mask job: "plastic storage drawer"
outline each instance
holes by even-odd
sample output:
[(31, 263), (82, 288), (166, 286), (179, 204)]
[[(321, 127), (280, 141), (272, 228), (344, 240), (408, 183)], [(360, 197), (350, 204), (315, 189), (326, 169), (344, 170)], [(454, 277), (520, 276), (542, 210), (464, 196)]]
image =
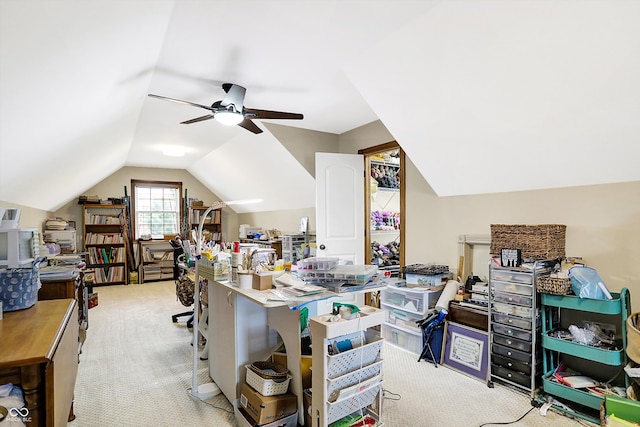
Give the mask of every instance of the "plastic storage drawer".
[(386, 322), (400, 328), (411, 331), (415, 333), (421, 333), (421, 329), (416, 322), (423, 320), (425, 316), (418, 314), (416, 314), (381, 303), (381, 308), (385, 310), (386, 314)]
[(510, 370), (502, 366), (492, 364), (492, 374), (499, 377), (526, 387), (529, 387), (531, 383), (531, 378), (530, 376), (517, 371)]
[(505, 282), (512, 282), (524, 284), (532, 284), (533, 277), (531, 273), (506, 270), (494, 270), (493, 275), (493, 280)]
[(520, 328), (522, 329), (531, 330), (532, 328), (532, 324), (530, 320), (511, 316), (507, 314), (493, 313), (492, 316), (492, 320), (495, 322)]
[(423, 339), (422, 334), (413, 334), (409, 332), (401, 330), (387, 324), (383, 324), (381, 327), (381, 336), (389, 343), (415, 354), (421, 354), (423, 347)]
[(531, 364), (527, 362), (519, 361), (504, 356), (493, 354), (492, 357), (492, 362), (497, 365), (503, 366), (512, 370), (518, 371), (527, 374), (531, 374), (532, 369), (531, 368)]
[(503, 314), (512, 315), (518, 316), (524, 318), (531, 318), (533, 311), (532, 307), (527, 307), (508, 304), (496, 302), (493, 302), (492, 305), (494, 310), (499, 313)]
[(532, 333), (529, 331), (519, 329), (509, 326), (496, 323), (492, 324), (493, 331), (499, 334), (506, 336), (514, 337), (522, 340), (531, 341), (532, 339)]
[(532, 348), (532, 343), (529, 341), (525, 341), (510, 337), (500, 335), (493, 333), (493, 342), (497, 344), (503, 345), (514, 349), (519, 350), (530, 353)]
[(527, 295), (531, 296), (534, 295), (534, 287), (529, 284), (520, 284), (508, 282), (503, 282), (495, 280), (492, 283), (493, 288), (498, 291), (508, 292), (523, 295)]
[(392, 285), (381, 291), (381, 303), (401, 309), (416, 314), (424, 314), (430, 309), (434, 308), (437, 301), (443, 289), (435, 290), (424, 290), (412, 288), (399, 288)]
[(518, 304), (516, 305), (531, 307), (533, 303), (533, 297), (516, 294), (500, 292), (494, 292), (493, 296), (493, 300), (497, 302), (509, 304)]
[(531, 359), (531, 354), (529, 353), (517, 350), (497, 344), (492, 344), (492, 352), (496, 354), (506, 356), (519, 361), (529, 362)]

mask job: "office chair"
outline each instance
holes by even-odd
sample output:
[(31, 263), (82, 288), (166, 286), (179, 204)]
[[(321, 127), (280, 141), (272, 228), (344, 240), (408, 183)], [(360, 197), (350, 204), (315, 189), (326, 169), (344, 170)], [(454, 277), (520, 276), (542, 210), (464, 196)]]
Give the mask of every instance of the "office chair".
[[(178, 264), (182, 263), (186, 264), (186, 261), (183, 247), (178, 241), (174, 240), (169, 241), (173, 249), (174, 255), (174, 278), (176, 285), (176, 294), (178, 299), (184, 306), (189, 307), (194, 303), (194, 284), (188, 277), (186, 273)], [(193, 309), (172, 315), (172, 323), (178, 323), (178, 318), (188, 316), (187, 325), (188, 328), (193, 328), (194, 312)]]

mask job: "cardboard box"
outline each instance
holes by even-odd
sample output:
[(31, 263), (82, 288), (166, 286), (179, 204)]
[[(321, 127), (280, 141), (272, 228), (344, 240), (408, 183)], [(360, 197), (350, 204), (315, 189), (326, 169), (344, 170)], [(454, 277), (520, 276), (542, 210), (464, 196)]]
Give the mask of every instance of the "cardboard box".
[(272, 288), (272, 284), (273, 276), (270, 272), (265, 274), (253, 274), (252, 283), (252, 288), (259, 290), (267, 290)]
[(280, 395), (270, 396), (263, 396), (252, 388), (247, 384), (243, 382), (240, 398), (240, 405), (258, 425), (270, 423), (293, 414), (297, 411), (297, 397), (293, 394), (289, 393)]
[[(234, 400), (234, 406), (235, 420), (238, 427), (258, 427), (258, 426), (248, 414), (244, 409), (238, 407), (238, 400)], [(297, 411), (292, 414), (284, 418), (280, 419), (268, 424), (264, 424), (259, 427), (298, 427), (298, 413)], [(311, 423), (306, 425), (311, 426)]]

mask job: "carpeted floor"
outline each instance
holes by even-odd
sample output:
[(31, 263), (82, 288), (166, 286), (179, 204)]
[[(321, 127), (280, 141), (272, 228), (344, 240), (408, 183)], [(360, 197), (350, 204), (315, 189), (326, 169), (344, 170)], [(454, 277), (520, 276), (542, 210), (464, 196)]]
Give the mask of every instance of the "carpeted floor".
[[(186, 310), (176, 299), (173, 281), (123, 286), (97, 287), (100, 305), (89, 310), (89, 328), (81, 356), (75, 396), (75, 420), (68, 425), (73, 427), (148, 426), (236, 426), (233, 408), (222, 394), (206, 402), (195, 400), (187, 393), (192, 381), (193, 348), (190, 344), (193, 336), (183, 321), (172, 324), (171, 315)], [(385, 396), (383, 407), (383, 420), (386, 427), (460, 427), (502, 424), (519, 419), (532, 408), (526, 395), (499, 384), (491, 389), (482, 382), (442, 366), (436, 367), (424, 361), (417, 363), (417, 356), (386, 344), (382, 349)], [(544, 426), (573, 427), (591, 424), (552, 412), (543, 417), (535, 408), (513, 426)], [(207, 362), (199, 361), (198, 371), (199, 384), (209, 382)]]

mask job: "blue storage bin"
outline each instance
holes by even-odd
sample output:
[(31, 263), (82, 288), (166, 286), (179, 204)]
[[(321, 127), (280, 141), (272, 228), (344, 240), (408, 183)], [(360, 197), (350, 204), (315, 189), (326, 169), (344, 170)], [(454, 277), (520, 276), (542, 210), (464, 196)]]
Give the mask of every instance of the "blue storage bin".
[(0, 301), (2, 301), (2, 312), (14, 311), (32, 307), (37, 301), (38, 292), (41, 286), (39, 278), (39, 262), (34, 262), (32, 268), (12, 269), (0, 269)]

